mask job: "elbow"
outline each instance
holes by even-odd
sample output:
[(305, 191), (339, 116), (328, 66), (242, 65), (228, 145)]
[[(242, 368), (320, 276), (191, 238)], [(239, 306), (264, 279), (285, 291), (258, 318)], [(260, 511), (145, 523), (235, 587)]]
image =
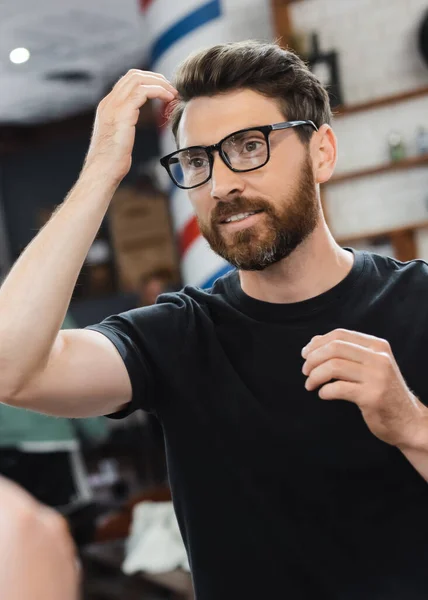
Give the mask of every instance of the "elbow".
[(0, 396), (0, 403), (9, 406), (17, 406), (16, 400), (17, 396), (17, 391), (13, 388), (7, 386), (1, 385)]
[(0, 376), (0, 403), (10, 406), (15, 407), (19, 407), (22, 405), (22, 401), (20, 401), (21, 391), (24, 386), (16, 381), (2, 381)]

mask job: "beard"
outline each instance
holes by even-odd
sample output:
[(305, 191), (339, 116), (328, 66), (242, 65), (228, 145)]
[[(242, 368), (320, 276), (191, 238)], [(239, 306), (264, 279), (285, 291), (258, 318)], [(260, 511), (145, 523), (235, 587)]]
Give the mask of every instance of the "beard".
[[(202, 234), (208, 242), (212, 250), (238, 269), (246, 271), (262, 270), (289, 256), (314, 230), (318, 222), (320, 211), (310, 158), (307, 153), (300, 175), (297, 187), (290, 198), (281, 197), (277, 207), (264, 200), (239, 197), (227, 202), (219, 201), (212, 212), (210, 224), (204, 223), (197, 219)], [(263, 216), (259, 218), (260, 222), (243, 230), (223, 235), (221, 221), (234, 214), (261, 211)]]

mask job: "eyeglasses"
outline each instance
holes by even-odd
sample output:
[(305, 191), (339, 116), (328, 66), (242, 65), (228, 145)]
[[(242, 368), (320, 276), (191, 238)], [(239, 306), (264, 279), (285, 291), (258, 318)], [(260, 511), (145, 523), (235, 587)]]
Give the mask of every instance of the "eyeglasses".
[(183, 189), (191, 189), (203, 185), (211, 178), (214, 161), (213, 151), (218, 151), (221, 158), (228, 168), (235, 172), (246, 172), (258, 169), (266, 165), (270, 158), (270, 148), (269, 135), (272, 131), (304, 126), (311, 126), (316, 132), (319, 128), (310, 120), (282, 122), (265, 126), (243, 129), (229, 135), (216, 144), (208, 146), (193, 146), (176, 151), (160, 159), (160, 163), (167, 171), (174, 184)]

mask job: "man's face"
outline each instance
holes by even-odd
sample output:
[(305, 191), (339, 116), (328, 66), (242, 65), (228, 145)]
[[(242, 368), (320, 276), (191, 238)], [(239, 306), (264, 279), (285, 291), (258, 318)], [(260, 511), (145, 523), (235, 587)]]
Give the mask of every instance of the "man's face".
[[(320, 213), (309, 150), (302, 144), (294, 131), (290, 129), (270, 132), (271, 155), (269, 162), (258, 170), (240, 173), (231, 171), (215, 152), (212, 178), (205, 184), (189, 191), (189, 197), (194, 208), (201, 232), (214, 251), (241, 270), (261, 270), (288, 256), (316, 227)], [(237, 130), (280, 122), (285, 120), (276, 102), (256, 92), (246, 89), (208, 97), (197, 98), (189, 102), (185, 109), (178, 131), (180, 148), (195, 145), (211, 145)], [(230, 222), (225, 222), (230, 216), (256, 212), (250, 216)]]

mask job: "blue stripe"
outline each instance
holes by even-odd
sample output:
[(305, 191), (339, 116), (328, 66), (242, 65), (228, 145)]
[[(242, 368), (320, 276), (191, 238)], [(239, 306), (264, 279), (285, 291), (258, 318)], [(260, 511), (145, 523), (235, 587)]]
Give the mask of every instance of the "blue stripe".
[(153, 44), (150, 61), (151, 69), (159, 59), (172, 45), (192, 31), (214, 19), (218, 18), (221, 13), (220, 0), (211, 0), (198, 8), (176, 23), (169, 29), (162, 34)]
[(211, 288), (216, 280), (224, 275), (233, 269), (234, 269), (234, 267), (228, 263), (227, 263), (221, 268), (213, 275), (203, 283), (200, 287), (203, 289), (207, 289)]

